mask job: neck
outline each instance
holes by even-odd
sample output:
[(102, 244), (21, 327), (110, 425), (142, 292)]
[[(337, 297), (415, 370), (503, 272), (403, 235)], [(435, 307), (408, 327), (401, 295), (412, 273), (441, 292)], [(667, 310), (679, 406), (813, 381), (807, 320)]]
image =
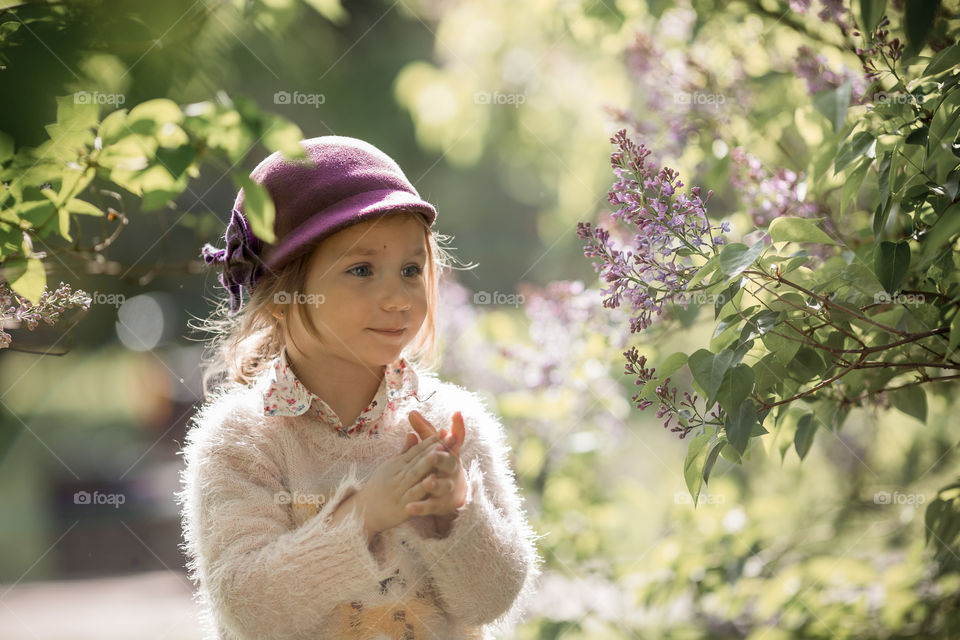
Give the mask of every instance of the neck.
[(327, 354), (315, 356), (308, 356), (298, 351), (292, 345), (287, 347), (287, 360), (297, 378), (310, 391), (325, 401), (336, 414), (345, 428), (349, 428), (368, 404), (372, 401), (385, 375), (385, 365), (370, 367), (362, 363)]

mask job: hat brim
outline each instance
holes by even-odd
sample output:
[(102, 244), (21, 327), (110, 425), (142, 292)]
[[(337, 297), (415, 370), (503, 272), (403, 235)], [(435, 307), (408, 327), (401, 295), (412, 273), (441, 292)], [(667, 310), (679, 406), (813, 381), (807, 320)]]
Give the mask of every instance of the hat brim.
[(362, 193), (343, 200), (311, 217), (292, 231), (277, 245), (269, 250), (264, 264), (268, 270), (278, 270), (302, 253), (310, 250), (323, 239), (354, 224), (388, 214), (408, 210), (420, 213), (430, 226), (436, 218), (436, 209), (431, 205), (412, 193), (395, 189), (387, 189)]

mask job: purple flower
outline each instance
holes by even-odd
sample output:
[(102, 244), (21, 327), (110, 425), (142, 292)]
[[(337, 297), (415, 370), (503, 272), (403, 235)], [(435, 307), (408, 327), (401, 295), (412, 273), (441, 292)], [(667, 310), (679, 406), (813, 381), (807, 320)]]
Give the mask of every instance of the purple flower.
[(684, 185), (676, 171), (668, 167), (658, 167), (650, 161), (651, 150), (628, 139), (625, 130), (620, 130), (610, 141), (617, 146), (611, 154), (611, 163), (616, 180), (608, 193), (608, 202), (615, 207), (610, 217), (631, 227), (635, 234), (630, 248), (618, 249), (605, 228), (587, 223), (578, 223), (578, 237), (586, 241), (584, 255), (601, 259), (593, 265), (608, 286), (602, 291), (604, 308), (617, 308), (626, 298), (633, 312), (630, 322), (631, 332), (635, 333), (649, 327), (654, 315), (660, 316), (665, 304), (681, 292), (698, 267), (688, 257), (693, 253), (707, 258), (716, 251), (721, 226), (714, 226), (707, 216), (706, 205), (713, 191), (703, 200), (699, 186), (682, 192)]
[(87, 310), (91, 303), (91, 296), (82, 290), (73, 291), (70, 286), (61, 282), (56, 290), (45, 289), (36, 305), (13, 291), (6, 282), (0, 281), (0, 349), (9, 347), (13, 338), (3, 329), (12, 328), (9, 324), (19, 325), (25, 323), (30, 331), (34, 330), (41, 320), (51, 326), (55, 325), (65, 310), (77, 306)]

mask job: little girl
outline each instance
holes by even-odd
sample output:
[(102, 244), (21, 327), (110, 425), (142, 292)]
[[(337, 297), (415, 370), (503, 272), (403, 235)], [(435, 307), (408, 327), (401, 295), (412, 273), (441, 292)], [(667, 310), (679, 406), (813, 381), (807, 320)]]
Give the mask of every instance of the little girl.
[(494, 628), (509, 630), (516, 623), (542, 569), (508, 462), (504, 428), (476, 394), (441, 380), (427, 370), (436, 361), (437, 280), (448, 259), (432, 229), (437, 210), (422, 199), (394, 161), (376, 147), (355, 138), (328, 136), (301, 141), (307, 160), (289, 160), (278, 152), (261, 161), (249, 178), (266, 189), (275, 206), (274, 243), (254, 235), (244, 212), (244, 190), (239, 192), (225, 236), (226, 249), (202, 248), (206, 264), (221, 267), (220, 281), (229, 293), (229, 310), (220, 304), (221, 318), (208, 321), (217, 333), (204, 377), (205, 401), (192, 422), (183, 451), (182, 491), (178, 491), (190, 577), (196, 583), (207, 638), (264, 640), (273, 639), (490, 639)]

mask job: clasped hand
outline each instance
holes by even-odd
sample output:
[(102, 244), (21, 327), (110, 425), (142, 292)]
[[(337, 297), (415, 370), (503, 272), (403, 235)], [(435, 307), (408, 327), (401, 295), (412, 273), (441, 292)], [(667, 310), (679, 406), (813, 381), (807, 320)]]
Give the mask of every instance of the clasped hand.
[(439, 533), (447, 532), (456, 516), (456, 510), (466, 502), (467, 481), (460, 459), (460, 453), (465, 437), (465, 425), (460, 411), (453, 415), (450, 431), (437, 429), (418, 412), (412, 411), (408, 418), (415, 432), (409, 432), (400, 453), (381, 464), (365, 484), (362, 491), (368, 525), (375, 531), (382, 531), (400, 524), (412, 516), (432, 516)]

